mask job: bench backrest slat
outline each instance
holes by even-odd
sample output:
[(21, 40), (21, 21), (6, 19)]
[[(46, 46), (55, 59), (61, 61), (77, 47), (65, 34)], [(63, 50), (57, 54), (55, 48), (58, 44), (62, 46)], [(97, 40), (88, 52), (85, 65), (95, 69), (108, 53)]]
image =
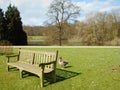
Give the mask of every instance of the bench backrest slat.
[[(37, 66), (41, 63), (45, 63), (53, 61), (56, 61), (56, 52), (52, 53), (54, 52), (36, 52), (35, 55), (34, 61), (34, 65)], [(52, 63), (51, 65), (46, 65), (46, 68), (52, 68), (53, 67)]]
[(19, 55), (19, 61), (22, 62), (28, 63), (31, 64), (33, 63), (34, 53), (34, 52), (27, 50), (21, 50), (19, 51), (20, 55), (19, 53), (20, 57)]

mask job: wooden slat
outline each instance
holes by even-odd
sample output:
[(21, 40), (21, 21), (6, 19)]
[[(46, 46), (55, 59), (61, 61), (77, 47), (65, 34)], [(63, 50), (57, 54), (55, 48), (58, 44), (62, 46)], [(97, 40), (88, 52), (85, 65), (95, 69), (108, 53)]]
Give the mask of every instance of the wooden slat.
[(19, 61), (24, 62), (31, 64), (33, 63), (34, 52), (32, 52), (28, 50), (29, 51), (25, 50), (20, 50), (20, 52)]

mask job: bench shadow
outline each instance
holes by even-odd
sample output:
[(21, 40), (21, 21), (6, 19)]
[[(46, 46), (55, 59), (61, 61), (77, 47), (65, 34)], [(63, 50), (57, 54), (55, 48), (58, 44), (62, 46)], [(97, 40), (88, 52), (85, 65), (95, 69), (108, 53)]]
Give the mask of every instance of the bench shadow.
[(0, 52), (0, 56), (3, 56), (5, 54), (1, 53)]
[[(56, 83), (69, 79), (77, 76), (81, 74), (83, 73), (80, 73), (66, 70), (65, 69), (61, 69), (57, 68), (56, 73), (56, 82), (54, 83)], [(51, 84), (55, 84), (51, 81), (54, 79), (52, 79), (50, 74), (45, 74), (45, 75), (44, 79), (45, 77), (44, 82), (44, 87), (45, 87)], [(39, 77), (36, 75), (25, 71), (24, 73), (23, 71), (23, 78), (25, 78), (29, 76), (34, 76)], [(11, 68), (12, 72), (13, 70), (18, 71), (18, 69), (16, 68)], [(65, 67), (68, 68), (72, 66), (67, 66), (69, 67)]]
[(10, 67), (9, 71), (12, 71), (16, 72), (17, 71), (18, 73), (19, 69), (15, 67)]
[[(56, 76), (57, 76), (56, 79), (57, 81), (55, 82), (58, 82), (66, 80), (74, 77), (80, 75), (78, 74), (82, 74), (83, 73), (79, 73), (75, 72), (62, 69), (57, 69)], [(67, 67), (66, 66), (66, 68), (67, 68)]]
[[(56, 74), (56, 82), (54, 83), (56, 83), (69, 79), (77, 76), (83, 73), (79, 73), (75, 72), (62, 69), (58, 69), (57, 67)], [(45, 86), (45, 87), (51, 84), (55, 84), (52, 82), (52, 78), (49, 77), (51, 76), (46, 76), (46, 78), (44, 79), (48, 80), (44, 83), (46, 83)]]
[(71, 68), (73, 66), (67, 66), (64, 68)]

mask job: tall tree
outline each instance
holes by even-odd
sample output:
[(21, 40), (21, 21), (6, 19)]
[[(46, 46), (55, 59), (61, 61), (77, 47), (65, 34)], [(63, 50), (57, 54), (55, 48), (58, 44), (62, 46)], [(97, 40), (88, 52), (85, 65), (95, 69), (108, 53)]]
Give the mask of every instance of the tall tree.
[(80, 7), (77, 6), (70, 1), (72, 0), (54, 0), (51, 4), (48, 12), (48, 16), (50, 20), (47, 21), (51, 21), (48, 23), (52, 24), (56, 25), (56, 26), (58, 29), (58, 34), (59, 34), (57, 39), (59, 40), (59, 45), (61, 46), (62, 45), (62, 41), (64, 38), (63, 39), (63, 35), (65, 28), (63, 27), (70, 24), (66, 24), (69, 23), (74, 20), (75, 20), (75, 19), (80, 13)]
[(112, 14), (111, 14), (113, 18), (114, 26), (113, 24), (114, 28), (114, 33), (113, 31), (115, 44), (116, 45), (118, 46), (120, 44), (119, 41), (120, 34), (118, 33), (120, 33), (120, 29), (119, 25), (120, 21), (120, 13), (119, 15), (120, 11), (119, 12), (120, 9), (116, 10), (112, 10)]
[(12, 6), (11, 7), (11, 3), (8, 7), (7, 12), (6, 10), (5, 16), (7, 23), (7, 28), (8, 30), (6, 34), (7, 34), (7, 39), (14, 45), (26, 45), (27, 43), (27, 36), (25, 32), (23, 30), (22, 23), (20, 15), (20, 13), (17, 8), (18, 7)]
[(0, 10), (0, 41), (3, 40), (5, 40), (5, 21), (4, 14), (1, 8)]

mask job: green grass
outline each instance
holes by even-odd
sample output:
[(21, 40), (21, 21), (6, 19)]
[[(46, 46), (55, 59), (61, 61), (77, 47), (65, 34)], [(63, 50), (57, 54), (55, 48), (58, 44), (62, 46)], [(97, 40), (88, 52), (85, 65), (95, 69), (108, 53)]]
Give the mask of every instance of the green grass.
[(61, 56), (70, 63), (68, 65), (65, 69), (61, 69), (60, 65), (57, 65), (57, 82), (55, 83), (50, 84), (49, 80), (46, 79), (45, 82), (45, 87), (41, 89), (39, 85), (39, 78), (34, 75), (30, 75), (26, 74), (26, 76), (22, 79), (19, 78), (19, 71), (17, 70), (12, 70), (9, 72), (7, 72), (6, 67), (6, 59), (4, 55), (0, 55), (0, 90), (119, 90), (120, 88), (120, 66), (119, 68), (120, 62), (120, 48), (38, 48), (31, 48), (31, 50), (43, 50), (52, 51), (59, 50), (59, 56)]
[(42, 40), (46, 38), (46, 36), (28, 36), (28, 39), (31, 40)]

